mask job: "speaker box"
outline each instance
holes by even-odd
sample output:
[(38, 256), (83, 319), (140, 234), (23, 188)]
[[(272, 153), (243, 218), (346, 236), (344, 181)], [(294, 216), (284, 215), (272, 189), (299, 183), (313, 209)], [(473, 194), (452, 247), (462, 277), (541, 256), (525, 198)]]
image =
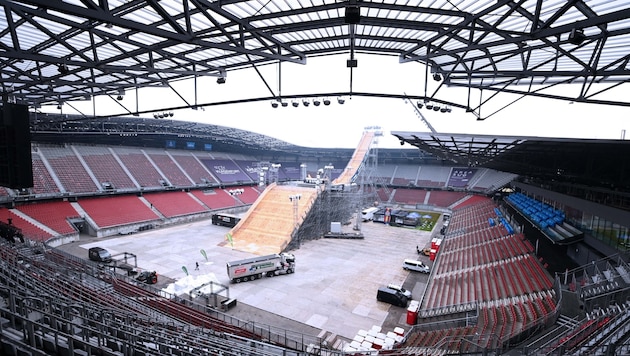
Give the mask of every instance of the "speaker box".
[(15, 104), (4, 102), (0, 114), (0, 186), (16, 189), (33, 188), (33, 179), (30, 132), (28, 106)]
[(360, 8), (357, 6), (346, 6), (345, 9), (345, 17), (344, 19), (346, 24), (359, 24), (361, 19), (360, 12)]

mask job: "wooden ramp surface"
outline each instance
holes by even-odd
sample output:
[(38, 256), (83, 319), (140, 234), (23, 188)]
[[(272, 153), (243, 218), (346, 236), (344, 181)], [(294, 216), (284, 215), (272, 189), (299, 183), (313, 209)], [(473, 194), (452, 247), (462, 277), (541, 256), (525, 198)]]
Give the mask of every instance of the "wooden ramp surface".
[(369, 151), (375, 136), (375, 132), (371, 131), (365, 131), (356, 149), (355, 150), (351, 159), (342, 173), (333, 182), (333, 184), (348, 184), (352, 183), (353, 178), (357, 173), (366, 157)]
[[(232, 236), (232, 245), (228, 242), (225, 246), (259, 255), (264, 255), (282, 252), (290, 242), (293, 229), (301, 224), (318, 196), (317, 188), (272, 184), (264, 191), (237, 225), (230, 232)], [(294, 224), (294, 203), (288, 198), (298, 194), (302, 195), (298, 202), (298, 214), (297, 225)]]

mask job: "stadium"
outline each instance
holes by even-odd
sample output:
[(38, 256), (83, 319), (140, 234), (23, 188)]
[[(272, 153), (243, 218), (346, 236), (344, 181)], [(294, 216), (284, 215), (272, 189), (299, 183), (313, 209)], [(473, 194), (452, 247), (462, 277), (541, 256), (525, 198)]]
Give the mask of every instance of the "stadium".
[[(0, 341), (4, 355), (630, 355), (629, 174), (626, 160), (630, 147), (625, 139), (597, 139), (437, 132), (434, 120), (459, 111), (482, 123), (525, 97), (609, 108), (627, 108), (627, 37), (630, 13), (625, 2), (438, 1), (432, 2), (310, 1), (218, 1), (3, 1), (1, 63), (3, 95), (0, 128)], [(366, 125), (352, 148), (304, 147), (258, 132), (232, 127), (228, 116), (219, 125), (179, 119), (180, 114), (228, 106), (264, 105), (273, 112), (345, 105), (350, 98), (396, 101), (414, 114), (429, 131), (384, 131), (381, 126)], [(357, 91), (360, 55), (391, 56), (424, 68), (418, 92)], [(281, 91), (281, 64), (306, 65), (308, 59), (342, 54), (349, 75), (348, 91)], [(268, 93), (235, 99), (219, 97), (198, 101), (197, 82), (209, 78), (220, 87), (247, 69), (259, 77)], [(165, 88), (186, 104), (140, 100), (140, 90)], [(277, 89), (265, 79), (266, 70), (275, 67)], [(193, 97), (178, 86), (183, 81), (195, 83)], [(381, 142), (393, 138), (401, 147), (380, 147)], [(464, 96), (453, 96), (448, 88), (464, 89)], [(93, 115), (77, 109), (87, 101)]]

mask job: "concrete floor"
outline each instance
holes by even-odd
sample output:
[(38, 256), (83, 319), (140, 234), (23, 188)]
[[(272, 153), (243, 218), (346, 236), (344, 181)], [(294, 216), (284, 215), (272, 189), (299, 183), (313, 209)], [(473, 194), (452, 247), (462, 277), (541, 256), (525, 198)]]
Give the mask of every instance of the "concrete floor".
[[(302, 242), (300, 249), (292, 251), (296, 256), (296, 273), (235, 284), (231, 284), (226, 272), (226, 262), (251, 257), (251, 254), (232, 249), (225, 239), (228, 228), (213, 225), (207, 220), (167, 228), (111, 238), (82, 237), (79, 241), (60, 247), (65, 251), (87, 258), (87, 249), (94, 246), (104, 247), (113, 254), (127, 252), (137, 255), (139, 268), (158, 271), (162, 285), (168, 281), (186, 277), (182, 267), (186, 267), (191, 275), (214, 274), (220, 283), (229, 286), (229, 297), (237, 299), (237, 306), (227, 312), (240, 319), (258, 322), (316, 335), (323, 329), (350, 340), (361, 330), (369, 330), (373, 325), (381, 326), (384, 332), (391, 331), (398, 326), (407, 330), (411, 327), (406, 324), (406, 309), (376, 301), (376, 293), (379, 286), (397, 282), (412, 291), (415, 300), (421, 298), (428, 279), (428, 275), (402, 270), (402, 261), (406, 258), (416, 258), (424, 261), (431, 267), (428, 257), (417, 255), (415, 246), (428, 246), (433, 235), (441, 226), (436, 226), (433, 233), (399, 227), (391, 227), (380, 223), (364, 222), (360, 226), (365, 239), (321, 239)], [(199, 262), (201, 268), (195, 272), (195, 262)], [(201, 250), (205, 250), (208, 261), (202, 256)], [(352, 231), (352, 226), (348, 225), (343, 228)]]

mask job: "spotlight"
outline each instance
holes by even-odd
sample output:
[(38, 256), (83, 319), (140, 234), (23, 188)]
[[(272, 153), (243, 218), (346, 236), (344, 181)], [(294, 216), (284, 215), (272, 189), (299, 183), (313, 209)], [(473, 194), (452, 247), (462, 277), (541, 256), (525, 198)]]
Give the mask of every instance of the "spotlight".
[(119, 95), (115, 98), (119, 101), (122, 101), (123, 100), (123, 96), (121, 95)]
[(440, 111), (440, 107), (438, 105), (434, 105), (433, 107), (433, 111)]
[(421, 101), (417, 101), (417, 106), (419, 109), (423, 109), (422, 108), (424, 105)]
[(65, 63), (64, 64), (60, 64), (58, 67), (58, 72), (62, 74), (66, 74), (69, 73), (69, 69)]
[(61, 110), (62, 106), (61, 104), (58, 104), (56, 108), (59, 110)]
[(173, 111), (172, 113), (171, 111), (169, 114), (170, 117), (173, 117), (174, 115)]
[(425, 104), (426, 108), (426, 109), (430, 110), (433, 109), (433, 103), (429, 102)]
[(279, 104), (278, 103), (278, 102), (274, 100), (274, 101), (271, 102), (272, 109), (273, 108), (277, 108)]
[(403, 146), (405, 142), (402, 140), (400, 140), (400, 145)]
[(288, 102), (282, 101), (281, 103), (282, 107), (287, 107), (288, 106)]
[(329, 99), (327, 99), (327, 98), (323, 100), (323, 104), (327, 106), (331, 104), (329, 103), (331, 103)]
[(441, 81), (442, 79), (441, 75), (438, 73), (434, 73), (433, 75), (433, 79), (436, 81)]
[(320, 106), (320, 102), (321, 103), (319, 99), (315, 99), (314, 98), (313, 103), (315, 106)]
[(568, 40), (571, 44), (578, 45), (582, 44), (586, 38), (584, 34), (583, 29), (579, 29), (573, 28), (569, 34)]
[(343, 97), (338, 97), (337, 100), (339, 104), (343, 104), (345, 103), (345, 99), (341, 98)]
[(294, 100), (292, 101), (292, 105), (293, 107), (297, 107), (299, 106), (299, 102)]
[(225, 84), (226, 82), (226, 78), (224, 77), (219, 77), (216, 82), (218, 83), (216, 84)]
[(447, 111), (447, 107), (441, 107), (440, 110), (441, 113), (446, 113)]
[(307, 99), (303, 99), (302, 102), (303, 106), (308, 107), (310, 103)]
[(154, 119), (158, 119), (158, 114), (156, 113), (153, 114), (154, 118)]
[(448, 113), (452, 112), (452, 108), (451, 107), (447, 107), (447, 113)]

